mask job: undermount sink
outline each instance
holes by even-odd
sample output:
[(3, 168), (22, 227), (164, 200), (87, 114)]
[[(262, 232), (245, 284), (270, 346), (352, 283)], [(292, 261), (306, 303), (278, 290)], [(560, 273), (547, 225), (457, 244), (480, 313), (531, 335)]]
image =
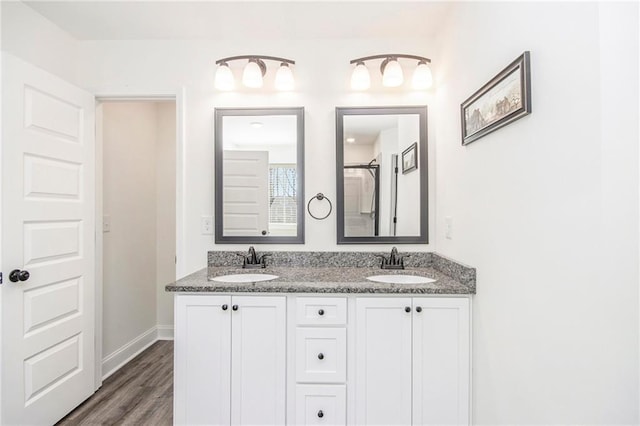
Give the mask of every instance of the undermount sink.
[(272, 280), (278, 278), (278, 276), (269, 274), (230, 274), (232, 275), (227, 275), (211, 278), (212, 281), (220, 282), (233, 283), (249, 283), (254, 282), (267, 281)]
[(408, 275), (377, 275), (365, 278), (370, 281), (382, 283), (397, 284), (425, 284), (435, 282), (436, 280), (429, 278), (420, 276)]

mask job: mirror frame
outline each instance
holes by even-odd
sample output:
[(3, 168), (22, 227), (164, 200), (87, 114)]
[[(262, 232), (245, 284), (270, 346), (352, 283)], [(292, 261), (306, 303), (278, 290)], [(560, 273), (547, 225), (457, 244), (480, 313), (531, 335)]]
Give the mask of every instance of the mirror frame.
[[(247, 243), (252, 244), (304, 244), (305, 216), (304, 205), (305, 201), (304, 192), (304, 107), (278, 107), (274, 108), (214, 108), (215, 119), (214, 126), (215, 176), (215, 210), (215, 244)], [(223, 174), (223, 118), (229, 116), (266, 116), (268, 115), (290, 115), (296, 117), (297, 132), (296, 155), (296, 170), (297, 218), (297, 236), (223, 236), (223, 184), (222, 180)]]
[[(428, 224), (429, 220), (428, 213), (428, 170), (427, 105), (424, 106), (376, 107), (336, 107), (336, 174), (337, 198), (336, 202), (337, 226), (337, 244), (428, 244)], [(344, 215), (344, 117), (356, 115), (400, 115), (402, 114), (414, 114), (419, 116), (420, 137), (418, 142), (419, 150), (418, 160), (420, 177), (420, 233), (416, 236), (394, 236), (348, 237), (344, 235), (345, 228)]]

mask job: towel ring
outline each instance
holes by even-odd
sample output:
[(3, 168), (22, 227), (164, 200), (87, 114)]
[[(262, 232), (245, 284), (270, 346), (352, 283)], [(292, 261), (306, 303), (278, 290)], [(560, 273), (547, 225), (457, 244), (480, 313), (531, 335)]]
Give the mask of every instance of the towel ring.
[[(313, 197), (310, 198), (307, 205), (307, 210), (310, 216), (315, 219), (318, 220), (323, 220), (327, 218), (332, 213), (332, 209), (333, 207), (331, 202), (324, 194), (320, 193), (319, 193)], [(322, 217), (318, 217), (312, 214), (310, 208), (310, 206), (311, 202), (315, 199), (316, 199), (320, 201), (325, 200), (329, 203), (329, 211), (326, 215)]]

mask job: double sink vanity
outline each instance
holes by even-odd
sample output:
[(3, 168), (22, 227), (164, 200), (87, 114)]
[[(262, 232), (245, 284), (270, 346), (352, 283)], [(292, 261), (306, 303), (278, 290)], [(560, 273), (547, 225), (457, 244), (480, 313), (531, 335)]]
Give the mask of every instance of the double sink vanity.
[(274, 252), (255, 257), (265, 264), (256, 266), (231, 251), (211, 251), (208, 258), (208, 267), (167, 286), (166, 291), (175, 292), (175, 329), (174, 424), (311, 425), (469, 424), (470, 393), (470, 296), (475, 293), (475, 270), (433, 253), (413, 252), (402, 261), (404, 269), (382, 269), (381, 265), (392, 257), (387, 253), (357, 252)]
[(323, 220), (335, 214), (337, 244), (426, 244), (428, 240), (429, 173), (426, 106), (336, 108), (336, 186), (334, 203), (322, 193), (305, 199), (304, 108), (215, 108), (215, 242), (219, 251), (208, 252), (208, 267), (165, 287), (175, 295), (174, 423), (180, 425), (393, 425), (470, 424), (470, 310), (476, 282), (474, 269), (429, 252), (400, 253), (395, 247), (390, 253), (348, 251), (338, 252), (282, 251), (264, 253), (221, 251), (220, 244), (305, 244), (305, 220)]

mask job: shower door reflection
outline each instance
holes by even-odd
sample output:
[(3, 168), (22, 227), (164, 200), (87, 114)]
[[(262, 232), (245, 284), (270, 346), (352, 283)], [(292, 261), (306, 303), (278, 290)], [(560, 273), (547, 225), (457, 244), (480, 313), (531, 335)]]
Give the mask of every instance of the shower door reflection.
[(345, 235), (353, 237), (358, 236), (379, 236), (379, 164), (374, 164), (375, 159), (367, 164), (346, 165), (344, 168), (344, 203)]

